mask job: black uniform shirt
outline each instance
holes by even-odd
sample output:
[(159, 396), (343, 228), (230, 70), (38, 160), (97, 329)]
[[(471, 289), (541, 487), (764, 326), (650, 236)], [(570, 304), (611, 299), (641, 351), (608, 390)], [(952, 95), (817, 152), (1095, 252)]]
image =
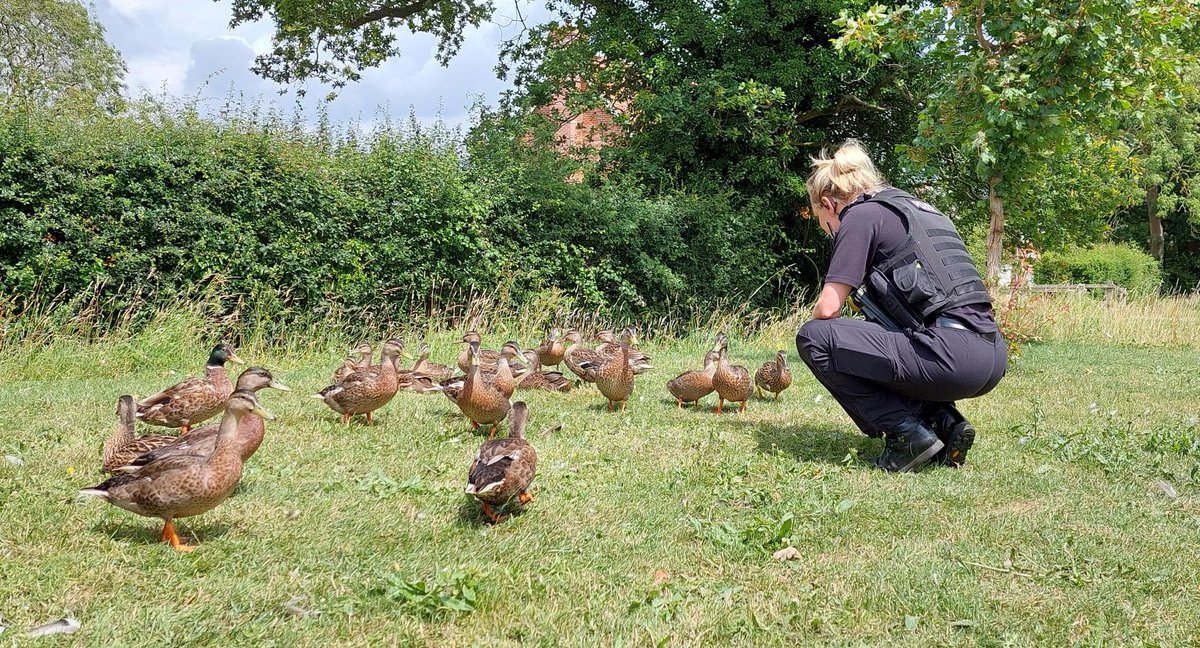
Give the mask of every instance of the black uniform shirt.
[[(882, 204), (871, 202), (856, 202), (845, 208), (840, 215), (841, 224), (834, 238), (832, 256), (825, 281), (846, 284), (853, 290), (862, 285), (869, 269), (882, 264), (893, 257), (906, 241), (908, 236), (905, 225), (901, 216)], [(977, 332), (995, 332), (997, 328), (990, 303), (948, 308), (942, 315), (954, 317), (961, 320)]]

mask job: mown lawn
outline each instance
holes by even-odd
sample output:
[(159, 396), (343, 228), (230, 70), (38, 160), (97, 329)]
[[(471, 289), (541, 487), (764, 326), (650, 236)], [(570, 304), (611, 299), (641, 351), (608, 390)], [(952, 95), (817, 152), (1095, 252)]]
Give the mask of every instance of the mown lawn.
[[(1196, 548), (1199, 544), (1200, 354), (1191, 351), (1055, 344), (1030, 348), (995, 393), (962, 406), (982, 431), (967, 468), (897, 476), (870, 471), (861, 459), (877, 454), (881, 443), (861, 436), (797, 362), (795, 386), (778, 402), (752, 401), (746, 415), (712, 416), (712, 399), (697, 410), (677, 411), (662, 384), (699, 359), (704, 341), (644, 346), (659, 369), (641, 378), (626, 414), (608, 414), (594, 387), (564, 395), (530, 394), (530, 437), (541, 457), (536, 500), (520, 515), (493, 527), (462, 491), (467, 466), (480, 440), (443, 397), (401, 393), (377, 418), (377, 427), (341, 427), (339, 417), (309, 397), (341, 359), (337, 350), (276, 359), (238, 351), (298, 390), (294, 393), (264, 392), (262, 400), (278, 416), (234, 497), (213, 512), (179, 522), (180, 533), (201, 548), (184, 556), (157, 542), (161, 523), (74, 494), (98, 481), (99, 445), (115, 424), (113, 401), (122, 393), (148, 394), (201, 365), (208, 348), (176, 350), (58, 345), (35, 357), (6, 360), (0, 372), (0, 451), (25, 463), (0, 462), (0, 641), (8, 645), (486, 645), (714, 645), (1194, 645), (1200, 641)], [(68, 638), (25, 639), (24, 630), (63, 616), (78, 618), (83, 630)], [(734, 341), (732, 354), (756, 366), (789, 340)], [(449, 361), (457, 350), (449, 334), (435, 341), (435, 360)], [(799, 558), (779, 563), (771, 554), (790, 544)], [(444, 598), (419, 594), (420, 582), (443, 586)], [(542, 433), (561, 420), (562, 432)]]

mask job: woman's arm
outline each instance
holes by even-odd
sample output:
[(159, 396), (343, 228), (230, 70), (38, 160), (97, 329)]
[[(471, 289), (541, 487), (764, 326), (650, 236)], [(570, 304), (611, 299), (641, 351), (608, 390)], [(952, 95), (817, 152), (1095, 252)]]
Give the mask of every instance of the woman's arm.
[(813, 312), (813, 319), (832, 319), (838, 317), (846, 300), (853, 288), (848, 284), (836, 282), (829, 282), (824, 285)]

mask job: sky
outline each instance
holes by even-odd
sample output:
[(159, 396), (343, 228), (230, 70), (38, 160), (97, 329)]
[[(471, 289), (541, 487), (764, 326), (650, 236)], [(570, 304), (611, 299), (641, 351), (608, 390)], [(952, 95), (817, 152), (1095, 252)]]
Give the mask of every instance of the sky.
[[(280, 96), (281, 86), (258, 77), (249, 70), (256, 55), (269, 50), (273, 25), (267, 20), (230, 29), (231, 6), (228, 0), (93, 0), (96, 16), (105, 28), (107, 40), (120, 51), (128, 67), (126, 83), (132, 97), (144, 92), (200, 98), (203, 106), (216, 111), (232, 91), (247, 98), (273, 102), (290, 113), (298, 100), (294, 92)], [(440, 119), (453, 127), (467, 123), (468, 109), (476, 96), (493, 105), (509, 84), (495, 77), (500, 42), (518, 31), (509, 18), (517, 13), (511, 2), (499, 8), (492, 22), (470, 30), (458, 55), (444, 68), (435, 60), (436, 42), (431, 35), (400, 34), (401, 56), (363, 73), (361, 81), (344, 86), (327, 109), (334, 124), (372, 124), (385, 114), (400, 121), (408, 117), (410, 110), (424, 123)], [(316, 121), (316, 109), (330, 89), (313, 82), (301, 102), (307, 119)], [(529, 0), (518, 0), (528, 20)]]

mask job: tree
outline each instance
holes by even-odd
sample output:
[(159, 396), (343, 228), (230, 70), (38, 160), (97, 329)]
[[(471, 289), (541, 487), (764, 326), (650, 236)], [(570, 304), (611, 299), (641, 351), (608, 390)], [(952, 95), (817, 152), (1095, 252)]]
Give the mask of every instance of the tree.
[(283, 84), (295, 83), (314, 78), (337, 87), (359, 79), (361, 70), (377, 66), (401, 53), (396, 43), (396, 29), (405, 28), (413, 32), (431, 34), (438, 39), (438, 59), (443, 65), (460, 49), (466, 27), (479, 25), (493, 13), (491, 0), (282, 0), (234, 0), (230, 28), (271, 15), (276, 25), (272, 51), (258, 56), (253, 69), (259, 75)]
[(105, 41), (103, 28), (87, 8), (74, 0), (6, 0), (3, 19), (0, 23), (0, 109), (19, 109), (51, 105), (70, 100), (96, 104), (111, 109), (120, 105), (122, 82), (126, 69), (119, 53)]
[(896, 56), (916, 57), (926, 68), (920, 75), (923, 106), (918, 134), (908, 151), (919, 162), (930, 162), (945, 148), (973, 162), (975, 180), (985, 183), (989, 218), (986, 276), (997, 277), (1005, 228), (1005, 198), (1034, 171), (1029, 165), (1046, 153), (1057, 154), (1077, 144), (1081, 134), (1117, 139), (1120, 118), (1126, 113), (1179, 99), (1180, 74), (1195, 52), (1198, 7), (1195, 0), (1096, 0), (980, 0), (975, 3), (950, 2), (892, 9), (879, 5), (856, 17), (845, 11), (836, 23), (843, 31), (835, 43), (839, 50), (856, 54), (871, 63), (885, 62)]
[[(886, 169), (891, 170), (895, 144), (909, 140), (915, 125), (915, 106), (894, 84), (904, 61), (894, 60), (864, 73), (857, 63), (839, 59), (830, 43), (837, 34), (831, 22), (846, 3), (829, 0), (744, 0), (737, 2), (711, 2), (704, 0), (560, 0), (551, 4), (555, 19), (532, 28), (504, 50), (501, 72), (511, 75), (518, 90), (509, 99), (516, 112), (532, 110), (563, 99), (572, 115), (599, 107), (614, 115), (619, 131), (610, 138), (615, 144), (600, 152), (600, 171), (637, 180), (654, 192), (685, 190), (715, 195), (728, 193), (743, 204), (754, 200), (760, 208), (747, 211), (747, 226), (774, 232), (762, 245), (771, 246), (793, 270), (791, 279), (810, 282), (819, 272), (807, 258), (819, 245), (817, 229), (800, 225), (796, 215), (808, 204), (804, 184), (812, 154), (851, 135), (868, 139)], [(751, 213), (766, 221), (751, 223)]]
[[(1128, 129), (1129, 138), (1144, 172), (1142, 185), (1145, 192), (1145, 218), (1148, 231), (1147, 242), (1150, 255), (1163, 262), (1165, 244), (1163, 214), (1181, 213), (1194, 224), (1200, 224), (1200, 100), (1190, 95), (1176, 105), (1158, 107), (1141, 119), (1129, 120)], [(1189, 76), (1193, 88), (1200, 79), (1200, 68), (1193, 68)]]

